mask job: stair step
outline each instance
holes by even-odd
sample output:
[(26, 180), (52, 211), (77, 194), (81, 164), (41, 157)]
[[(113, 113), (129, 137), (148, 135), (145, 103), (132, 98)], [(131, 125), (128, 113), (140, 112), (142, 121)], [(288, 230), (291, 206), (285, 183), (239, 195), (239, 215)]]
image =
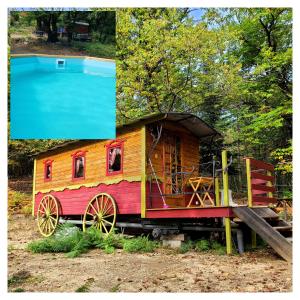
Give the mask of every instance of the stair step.
[(287, 231), (292, 230), (292, 226), (273, 226), (274, 229), (278, 231)]
[(252, 208), (251, 208), (256, 214), (263, 218), (270, 219), (279, 219), (279, 216), (271, 209), (267, 207), (254, 207)]
[(293, 243), (293, 238), (291, 237), (287, 237), (286, 240), (291, 243)]

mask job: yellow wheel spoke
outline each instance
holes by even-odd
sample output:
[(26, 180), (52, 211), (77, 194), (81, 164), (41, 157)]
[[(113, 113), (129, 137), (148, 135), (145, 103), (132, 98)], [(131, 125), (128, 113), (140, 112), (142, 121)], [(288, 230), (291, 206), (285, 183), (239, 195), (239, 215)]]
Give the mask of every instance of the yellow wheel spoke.
[[(38, 224), (40, 225), (40, 226), (45, 223), (46, 219), (42, 219), (42, 222)], [(39, 222), (39, 221), (38, 220), (38, 222)]]
[(106, 210), (106, 207), (108, 202), (106, 198), (105, 199), (105, 204), (102, 209), (102, 211), (103, 215)]
[(90, 207), (94, 210), (96, 214), (98, 213), (96, 209), (94, 207), (92, 203), (90, 203)]
[(54, 220), (55, 223), (57, 219), (58, 218), (54, 218), (54, 217), (50, 215), (49, 217), (53, 220)]
[(53, 229), (54, 227), (55, 229), (55, 223), (52, 223), (54, 222), (50, 219), (52, 218), (49, 218), (49, 225), (51, 225)]
[(45, 212), (39, 209), (38, 208), (38, 212), (41, 212), (42, 215), (45, 215)]
[(44, 210), (45, 212), (46, 210), (46, 208), (43, 203), (43, 200), (41, 200), (40, 204), (43, 206)]
[(104, 219), (108, 218), (115, 215), (113, 214), (109, 214), (111, 215), (105, 215), (101, 217)]
[(99, 204), (99, 199), (97, 197), (96, 200), (95, 200), (97, 204), (98, 212), (100, 211)]
[(112, 227), (113, 225), (113, 223), (104, 219), (102, 221), (111, 225)]
[(107, 234), (109, 233), (104, 223), (102, 221), (101, 223), (104, 229)]
[(110, 203), (108, 207), (103, 213), (103, 215), (105, 215), (110, 212), (110, 209), (113, 208), (113, 205)]

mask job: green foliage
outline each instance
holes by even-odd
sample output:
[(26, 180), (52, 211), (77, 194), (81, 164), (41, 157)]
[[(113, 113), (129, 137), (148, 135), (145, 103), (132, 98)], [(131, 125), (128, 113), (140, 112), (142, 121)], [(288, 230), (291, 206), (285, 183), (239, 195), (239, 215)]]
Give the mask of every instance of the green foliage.
[(22, 288), (17, 288), (12, 291), (14, 292), (27, 292)]
[[(117, 39), (117, 54), (119, 61), (117, 68), (117, 117), (120, 124), (153, 112), (186, 111), (196, 114), (224, 134), (224, 142), (222, 146), (233, 152), (280, 164), (277, 165), (279, 183), (291, 183), (291, 176), (286, 176), (292, 172), (290, 141), (292, 137), (292, 10), (288, 8), (256, 8), (202, 9), (202, 18), (195, 22), (189, 13), (189, 9), (162, 8), (146, 9), (129, 8), (118, 10)], [(283, 149), (287, 151), (284, 159), (279, 158)]]
[(87, 55), (95, 57), (108, 58), (115, 58), (116, 54), (116, 52), (115, 45), (111, 44), (104, 44), (97, 42), (91, 42), (89, 43), (85, 42), (73, 41), (71, 45), (71, 46), (80, 51), (83, 51), (87, 53)]
[(194, 243), (190, 240), (186, 242), (184, 242), (182, 243), (180, 248), (178, 249), (179, 253), (183, 253), (182, 254), (192, 250), (193, 248), (194, 250)]
[(20, 284), (24, 282), (30, 278), (31, 276), (29, 272), (25, 271), (20, 271), (16, 273), (12, 275), (12, 276), (8, 278), (8, 286), (12, 286), (18, 284)]
[(80, 293), (90, 292), (89, 291), (90, 289), (88, 285), (86, 284), (85, 284), (81, 286), (75, 290), (75, 292)]
[(90, 285), (94, 282), (94, 278), (91, 278), (87, 279), (85, 283), (81, 286), (75, 290), (75, 292), (82, 293), (89, 292), (90, 290)]
[(148, 240), (150, 239), (146, 236), (140, 236), (140, 237), (129, 239), (125, 239), (123, 245), (123, 247), (124, 251), (133, 253), (138, 252), (152, 252), (158, 247), (158, 243), (154, 241)]
[(111, 292), (119, 292), (119, 290), (120, 284), (117, 284), (111, 288), (110, 291)]
[(211, 244), (211, 249), (217, 253), (219, 255), (225, 255), (226, 253), (226, 247), (221, 244), (220, 243), (216, 241), (212, 241)]
[(61, 225), (56, 234), (50, 237), (40, 240), (34, 241), (28, 244), (27, 249), (33, 253), (56, 252), (60, 252), (67, 253), (67, 257), (73, 258), (78, 256), (82, 253), (85, 253), (91, 246), (93, 241), (91, 237), (92, 235), (94, 240), (96, 237), (91, 234), (89, 235), (85, 234), (76, 227), (68, 224)]
[(195, 242), (195, 250), (198, 251), (206, 251), (210, 250), (210, 244), (208, 240), (202, 239), (200, 240)]

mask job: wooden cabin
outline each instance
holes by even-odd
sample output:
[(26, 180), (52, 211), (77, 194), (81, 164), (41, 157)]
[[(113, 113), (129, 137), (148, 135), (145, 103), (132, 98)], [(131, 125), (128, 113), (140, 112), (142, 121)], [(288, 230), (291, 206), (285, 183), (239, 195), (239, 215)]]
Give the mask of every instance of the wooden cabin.
[[(291, 228), (279, 218), (267, 205), (275, 202), (274, 193), (274, 167), (270, 164), (250, 158), (246, 158), (248, 194), (248, 207), (244, 205), (240, 207), (229, 202), (228, 165), (226, 150), (222, 151), (222, 168), (224, 203), (221, 203), (217, 177), (203, 177), (199, 168), (201, 160), (200, 151), (201, 143), (219, 136), (219, 133), (196, 116), (186, 113), (169, 113), (152, 115), (118, 127), (115, 140), (79, 140), (64, 143), (37, 155), (34, 164), (33, 199), (33, 215), (37, 217), (38, 227), (42, 235), (47, 236), (53, 234), (61, 217), (83, 225), (83, 230), (91, 225), (105, 233), (109, 233), (116, 226), (124, 228), (124, 223), (140, 228), (165, 228), (176, 223), (175, 233), (181, 228), (197, 231), (204, 218), (215, 222), (215, 218), (224, 218), (225, 229), (217, 228), (225, 231), (227, 254), (232, 253), (231, 223), (234, 217), (238, 217), (265, 240), (283, 257), (291, 262), (292, 257), (292, 247), (289, 241), (277, 231), (279, 227), (285, 232)], [(278, 221), (279, 226), (273, 228), (267, 221), (271, 218), (272, 224)], [(235, 228), (237, 235), (242, 230)], [(238, 243), (243, 244), (239, 236)], [(182, 226), (188, 223), (188, 228)], [(205, 200), (209, 200), (206, 206)]]

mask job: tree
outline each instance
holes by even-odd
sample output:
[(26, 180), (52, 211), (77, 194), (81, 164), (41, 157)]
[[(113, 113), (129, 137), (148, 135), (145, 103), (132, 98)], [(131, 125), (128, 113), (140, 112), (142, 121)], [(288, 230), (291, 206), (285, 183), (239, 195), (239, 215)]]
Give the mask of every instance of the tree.
[[(224, 92), (231, 93), (230, 85), (220, 77), (224, 72), (232, 74), (236, 72), (236, 67), (234, 63), (230, 69), (224, 63), (222, 56), (226, 34), (222, 36), (213, 30), (209, 30), (204, 23), (194, 23), (192, 18), (189, 14), (189, 9), (161, 8), (163, 9), (125, 9), (118, 11), (117, 36), (117, 55), (119, 59), (117, 74), (121, 75), (117, 79), (118, 118), (121, 122), (140, 115), (156, 112), (183, 111), (196, 111), (205, 103), (222, 96)], [(218, 83), (215, 78), (221, 78)]]

